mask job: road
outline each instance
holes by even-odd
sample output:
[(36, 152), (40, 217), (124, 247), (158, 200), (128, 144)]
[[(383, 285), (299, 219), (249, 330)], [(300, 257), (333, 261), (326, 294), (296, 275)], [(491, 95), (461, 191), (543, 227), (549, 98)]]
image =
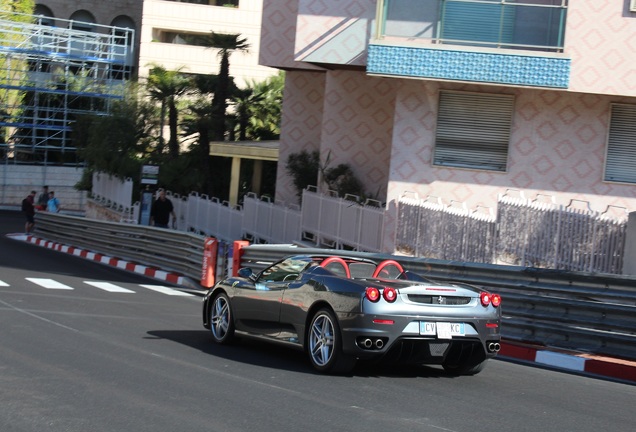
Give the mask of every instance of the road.
[(611, 382), (495, 360), (478, 376), (451, 378), (435, 367), (418, 369), (358, 367), (351, 376), (324, 376), (314, 373), (302, 353), (247, 340), (228, 347), (212, 345), (208, 332), (201, 327), (200, 298), (146, 278), (5, 237), (5, 232), (21, 232), (22, 220), (18, 213), (0, 212), (0, 314), (0, 430), (4, 432), (191, 431), (330, 431), (455, 431), (459, 432), (528, 431), (634, 431), (636, 386)]

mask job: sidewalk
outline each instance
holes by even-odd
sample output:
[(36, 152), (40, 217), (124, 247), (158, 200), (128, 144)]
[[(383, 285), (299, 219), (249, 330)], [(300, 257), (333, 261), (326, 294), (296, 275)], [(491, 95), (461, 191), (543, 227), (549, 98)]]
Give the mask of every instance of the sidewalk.
[[(501, 349), (497, 358), (525, 363), (534, 364), (559, 370), (569, 371), (589, 376), (621, 381), (632, 384), (636, 384), (636, 361), (632, 361), (549, 347), (524, 343), (505, 339), (501, 343)], [(69, 254), (153, 278), (184, 287), (189, 288), (189, 292), (201, 295), (207, 291), (191, 279), (177, 273), (163, 271), (159, 269), (96, 253), (46, 240), (31, 235), (19, 234), (7, 234), (8, 237)]]

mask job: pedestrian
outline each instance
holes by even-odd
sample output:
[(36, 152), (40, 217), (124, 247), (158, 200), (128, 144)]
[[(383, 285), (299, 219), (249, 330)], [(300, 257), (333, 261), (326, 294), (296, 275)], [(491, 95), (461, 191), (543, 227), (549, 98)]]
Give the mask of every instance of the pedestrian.
[(36, 192), (34, 189), (27, 197), (23, 199), (22, 204), (22, 211), (26, 217), (25, 230), (26, 235), (30, 235), (34, 225), (35, 205), (34, 207)]
[(166, 197), (166, 193), (164, 189), (158, 189), (159, 196), (153, 203), (150, 216), (150, 223), (156, 227), (167, 228), (172, 216), (172, 227), (174, 228), (176, 224), (176, 216), (172, 202)]
[(55, 195), (54, 191), (50, 191), (49, 194), (49, 199), (47, 203), (47, 211), (56, 213), (60, 211), (60, 206), (59, 201), (55, 196)]
[(42, 191), (38, 197), (37, 202), (36, 209), (40, 211), (42, 211), (46, 210), (49, 197), (48, 185), (44, 185), (42, 189)]

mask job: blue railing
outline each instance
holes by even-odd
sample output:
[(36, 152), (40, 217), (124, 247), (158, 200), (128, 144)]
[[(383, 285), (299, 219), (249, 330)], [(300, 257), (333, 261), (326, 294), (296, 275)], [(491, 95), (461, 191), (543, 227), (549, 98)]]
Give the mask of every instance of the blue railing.
[(378, 0), (377, 39), (394, 38), (413, 40), (426, 39), (433, 43), (455, 45), (557, 52), (563, 52), (568, 0), (382, 0)]

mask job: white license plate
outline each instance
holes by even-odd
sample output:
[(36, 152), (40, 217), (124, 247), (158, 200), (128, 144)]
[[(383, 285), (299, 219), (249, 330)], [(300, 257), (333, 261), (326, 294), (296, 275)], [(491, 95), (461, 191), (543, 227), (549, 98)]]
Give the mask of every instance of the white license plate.
[(434, 322), (426, 322), (422, 321), (420, 324), (420, 335), (436, 336), (440, 339), (450, 339), (454, 336), (464, 336), (464, 323)]

